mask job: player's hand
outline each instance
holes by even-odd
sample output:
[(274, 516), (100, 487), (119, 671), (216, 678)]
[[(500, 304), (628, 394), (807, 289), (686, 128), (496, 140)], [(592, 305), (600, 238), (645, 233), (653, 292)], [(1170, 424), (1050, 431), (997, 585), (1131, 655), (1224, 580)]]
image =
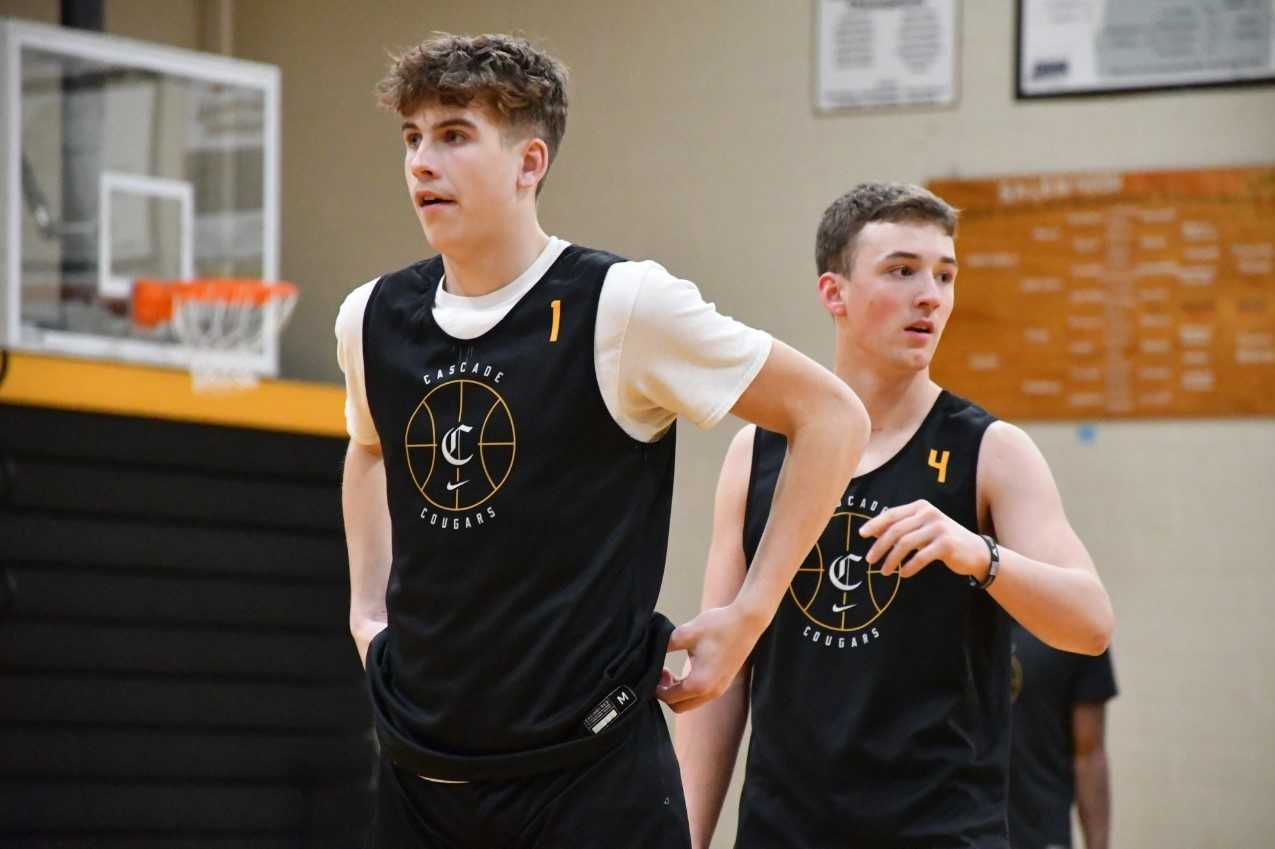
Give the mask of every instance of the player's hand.
[(926, 500), (919, 500), (909, 504), (889, 509), (861, 526), (860, 536), (877, 538), (865, 557), (869, 564), (880, 562), (881, 575), (891, 575), (897, 570), (902, 578), (910, 578), (935, 561), (942, 561), (952, 572), (982, 580), (990, 568), (990, 555), (986, 544), (978, 535), (956, 522)]
[(674, 630), (668, 645), (668, 653), (685, 650), (688, 655), (683, 677), (678, 679), (668, 669), (664, 669), (655, 695), (680, 714), (705, 704), (723, 693), (738, 673), (768, 623), (747, 615), (734, 605), (706, 610)]

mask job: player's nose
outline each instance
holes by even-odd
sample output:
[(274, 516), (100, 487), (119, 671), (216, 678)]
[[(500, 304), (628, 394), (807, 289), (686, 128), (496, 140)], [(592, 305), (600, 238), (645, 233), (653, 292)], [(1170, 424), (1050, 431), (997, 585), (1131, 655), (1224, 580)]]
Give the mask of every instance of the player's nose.
[(920, 284), (913, 302), (918, 306), (923, 306), (929, 309), (937, 309), (941, 303), (941, 294), (938, 282), (933, 274), (923, 273), (915, 276), (920, 279)]
[(438, 177), (437, 161), (431, 150), (430, 145), (421, 144), (412, 154), (409, 160), (409, 169), (413, 176), (420, 180), (424, 180)]

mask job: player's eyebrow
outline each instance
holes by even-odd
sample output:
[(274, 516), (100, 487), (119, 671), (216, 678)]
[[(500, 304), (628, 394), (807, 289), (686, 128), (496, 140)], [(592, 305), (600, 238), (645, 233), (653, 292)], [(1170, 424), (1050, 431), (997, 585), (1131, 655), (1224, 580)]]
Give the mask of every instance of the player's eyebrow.
[[(477, 125), (471, 120), (461, 117), (451, 117), (440, 120), (432, 125), (432, 129), (436, 131), (452, 127), (458, 127), (473, 130), (477, 130)], [(420, 127), (413, 121), (409, 120), (403, 122), (400, 128), (402, 132), (413, 131), (420, 132)]]
[[(883, 258), (883, 261), (895, 259), (906, 259), (915, 261), (919, 261), (923, 258), (915, 253), (904, 251), (895, 251)], [(938, 259), (941, 264), (948, 264), (958, 268), (959, 265), (954, 257), (947, 256), (943, 256)]]
[(438, 130), (455, 126), (470, 129), (477, 129), (477, 125), (472, 121), (468, 119), (459, 117), (454, 117), (437, 121), (431, 129)]

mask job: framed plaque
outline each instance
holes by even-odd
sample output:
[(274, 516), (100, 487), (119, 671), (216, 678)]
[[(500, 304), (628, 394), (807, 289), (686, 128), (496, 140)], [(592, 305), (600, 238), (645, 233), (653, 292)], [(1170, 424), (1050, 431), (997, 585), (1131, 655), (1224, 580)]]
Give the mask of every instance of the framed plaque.
[(1017, 0), (1017, 97), (1022, 98), (1063, 96), (1275, 82), (1275, 0), (1139, 0), (1135, 2), (1111, 2), (1107, 0)]

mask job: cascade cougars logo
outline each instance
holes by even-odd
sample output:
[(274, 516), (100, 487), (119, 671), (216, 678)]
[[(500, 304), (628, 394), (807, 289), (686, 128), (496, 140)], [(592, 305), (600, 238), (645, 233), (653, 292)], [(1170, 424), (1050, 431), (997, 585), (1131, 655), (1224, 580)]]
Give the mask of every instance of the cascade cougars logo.
[[(841, 510), (834, 514), (814, 548), (798, 570), (789, 588), (792, 599), (812, 623), (824, 632), (861, 632), (873, 624), (885, 611), (897, 595), (901, 581), (898, 572), (884, 577), (878, 568), (871, 568), (864, 558), (873, 541), (860, 536), (857, 529), (872, 516), (850, 510)], [(850, 507), (857, 507), (852, 496), (848, 501)]]
[(407, 425), (405, 444), (409, 471), (420, 494), (437, 510), (455, 513), (473, 510), (488, 501), (504, 485), (512, 469), (516, 452), (516, 433), (512, 415), (503, 397), (492, 388), (477, 380), (460, 378), (435, 385), (418, 405)]

